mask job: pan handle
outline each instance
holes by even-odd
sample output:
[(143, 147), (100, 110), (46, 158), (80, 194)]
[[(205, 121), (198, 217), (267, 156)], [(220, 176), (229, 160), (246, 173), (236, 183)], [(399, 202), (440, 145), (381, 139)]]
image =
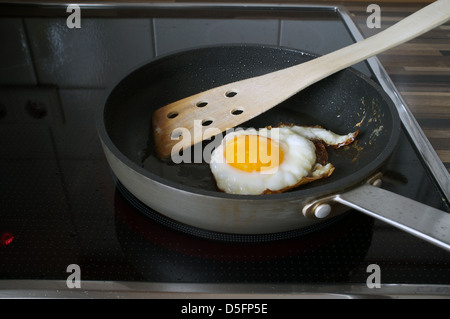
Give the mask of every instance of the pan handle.
[(369, 184), (365, 184), (353, 189), (325, 198), (305, 206), (302, 213), (306, 216), (324, 217), (329, 211), (331, 202), (339, 203), (364, 213), (370, 216), (380, 220), (440, 247), (450, 251), (450, 214), (386, 190)]

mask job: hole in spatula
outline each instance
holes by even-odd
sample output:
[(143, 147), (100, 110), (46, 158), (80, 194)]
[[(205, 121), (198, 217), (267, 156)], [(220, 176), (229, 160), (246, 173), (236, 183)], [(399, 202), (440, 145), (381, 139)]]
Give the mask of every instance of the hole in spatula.
[(179, 115), (178, 112), (171, 112), (167, 114), (167, 118), (172, 119), (178, 116)]
[(231, 112), (232, 115), (239, 115), (243, 113), (244, 111), (241, 109), (233, 109)]
[(195, 105), (200, 108), (205, 107), (208, 103), (209, 102), (201, 101), (203, 102), (199, 102)]
[(229, 98), (233, 97), (237, 95), (237, 92), (232, 90), (233, 91), (227, 91), (225, 94), (225, 96)]
[(212, 124), (213, 122), (213, 120), (207, 119), (206, 119), (202, 121), (202, 126), (208, 126)]

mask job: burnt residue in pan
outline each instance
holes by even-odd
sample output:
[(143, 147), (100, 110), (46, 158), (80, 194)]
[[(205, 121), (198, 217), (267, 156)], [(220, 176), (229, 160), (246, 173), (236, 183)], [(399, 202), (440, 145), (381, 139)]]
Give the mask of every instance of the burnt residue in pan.
[(377, 102), (373, 98), (369, 104), (366, 103), (365, 97), (361, 97), (361, 104), (363, 105), (362, 112), (358, 112), (358, 116), (362, 118), (356, 125), (355, 123), (355, 128), (360, 128), (365, 127), (366, 129), (362, 131), (362, 134), (368, 135), (368, 138), (365, 143), (361, 143), (359, 139), (353, 143), (342, 148), (347, 152), (352, 162), (356, 162), (361, 154), (364, 152), (366, 147), (376, 143), (377, 139), (383, 132), (384, 128), (383, 121), (384, 117), (384, 113), (380, 111), (380, 107), (376, 104)]

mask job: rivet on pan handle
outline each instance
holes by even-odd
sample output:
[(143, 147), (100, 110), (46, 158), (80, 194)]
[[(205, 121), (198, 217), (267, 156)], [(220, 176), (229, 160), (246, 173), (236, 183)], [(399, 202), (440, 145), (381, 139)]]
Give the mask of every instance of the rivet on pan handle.
[[(310, 217), (319, 218), (328, 212), (331, 216), (333, 208), (332, 205), (344, 205), (359, 211), (426, 241), (449, 251), (450, 251), (450, 213), (443, 211), (389, 191), (375, 186), (380, 184), (379, 177), (373, 177), (366, 183), (346, 191), (316, 201), (304, 207), (303, 214)], [(330, 205), (331, 210), (326, 206), (320, 205)]]
[[(328, 196), (317, 199), (303, 207), (302, 212), (305, 217), (313, 219), (320, 219), (332, 217), (340, 214), (350, 209), (348, 206), (336, 202), (336, 194)], [(377, 173), (368, 179), (367, 182), (369, 184), (376, 187), (380, 187), (382, 182), (381, 178), (383, 173)]]

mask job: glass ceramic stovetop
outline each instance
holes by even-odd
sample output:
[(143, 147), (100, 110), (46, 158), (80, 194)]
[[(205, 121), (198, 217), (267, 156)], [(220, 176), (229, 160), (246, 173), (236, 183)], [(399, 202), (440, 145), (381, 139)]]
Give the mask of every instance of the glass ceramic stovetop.
[[(163, 219), (149, 219), (148, 212), (130, 199), (112, 177), (96, 134), (94, 115), (113, 85), (134, 68), (156, 56), (187, 48), (219, 43), (259, 43), (299, 48), (321, 54), (332, 51), (355, 41), (355, 28), (344, 9), (325, 6), (169, 5), (82, 7), (82, 26), (79, 31), (67, 29), (65, 8), (61, 6), (25, 8), (5, 10), (0, 20), (3, 29), (18, 27), (18, 41), (13, 34), (1, 35), (12, 51), (19, 40), (19, 53), (8, 55), (9, 59), (0, 70), (9, 76), (3, 79), (1, 90), (8, 101), (3, 103), (0, 121), (0, 280), (3, 291), (9, 291), (16, 285), (27, 291), (27, 284), (34, 283), (47, 292), (56, 283), (63, 295), (69, 265), (76, 264), (81, 268), (81, 282), (99, 283), (103, 282), (137, 284), (142, 291), (151, 292), (155, 284), (168, 284), (172, 292), (190, 292), (193, 283), (197, 292), (242, 292), (249, 286), (253, 292), (276, 293), (288, 285), (290, 293), (317, 291), (328, 293), (358, 289), (358, 293), (376, 294), (381, 292), (367, 287), (368, 267), (374, 264), (381, 268), (381, 285), (416, 293), (427, 287), (432, 294), (437, 286), (446, 294), (450, 291), (450, 256), (448, 252), (356, 211), (351, 211), (329, 225), (313, 231), (275, 240), (223, 241), (184, 233), (178, 224), (174, 229)], [(385, 168), (384, 188), (448, 212), (448, 203), (404, 126), (399, 145)], [(360, 62), (355, 68), (378, 80), (370, 64)], [(14, 64), (20, 54), (25, 54), (24, 63)], [(35, 101), (42, 93), (47, 105)], [(266, 291), (267, 284), (273, 291)]]

